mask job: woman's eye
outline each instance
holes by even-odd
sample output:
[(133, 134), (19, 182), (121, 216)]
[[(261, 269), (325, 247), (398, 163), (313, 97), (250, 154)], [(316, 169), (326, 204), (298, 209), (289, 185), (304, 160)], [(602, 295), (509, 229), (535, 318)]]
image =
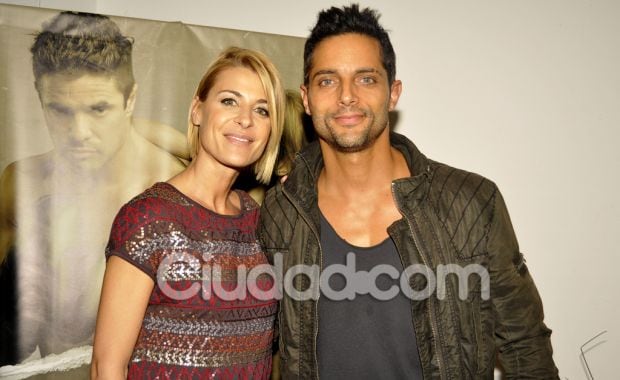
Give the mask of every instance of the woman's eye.
[(230, 98), (225, 98), (221, 100), (221, 103), (227, 106), (231, 106), (236, 105), (236, 101), (234, 99)]
[(268, 109), (261, 107), (260, 107), (256, 109), (256, 112), (260, 115), (264, 117), (268, 117), (269, 116), (269, 112)]

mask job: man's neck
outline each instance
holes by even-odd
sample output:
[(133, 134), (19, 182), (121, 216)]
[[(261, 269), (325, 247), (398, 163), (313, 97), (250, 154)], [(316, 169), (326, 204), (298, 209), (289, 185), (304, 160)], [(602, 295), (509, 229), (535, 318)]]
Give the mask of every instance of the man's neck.
[(410, 176), (407, 164), (401, 153), (390, 145), (389, 130), (386, 129), (371, 146), (361, 151), (345, 153), (337, 151), (326, 143), (321, 141), (321, 146), (324, 162), (324, 166), (319, 176), (319, 189), (330, 192), (336, 192), (342, 194), (361, 194), (383, 189), (391, 184), (394, 179)]
[(318, 203), (320, 210), (338, 234), (352, 245), (369, 247), (379, 243), (387, 238), (387, 227), (402, 217), (393, 199), (391, 184), (394, 179), (408, 177), (410, 173), (405, 159), (401, 153), (390, 145), (388, 130), (383, 132), (371, 147), (355, 153), (339, 153), (328, 147), (323, 146), (324, 166), (318, 180)]

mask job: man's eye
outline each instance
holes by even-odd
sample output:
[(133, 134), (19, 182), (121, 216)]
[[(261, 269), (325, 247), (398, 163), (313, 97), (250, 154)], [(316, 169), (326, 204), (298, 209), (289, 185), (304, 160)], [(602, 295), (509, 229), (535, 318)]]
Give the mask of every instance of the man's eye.
[(96, 114), (100, 115), (105, 113), (108, 109), (108, 107), (106, 106), (93, 106), (95, 107), (91, 107), (91, 111)]
[(232, 106), (236, 105), (236, 100), (231, 98), (225, 98), (221, 100), (221, 103), (227, 106)]
[(256, 112), (260, 115), (264, 117), (268, 117), (269, 116), (269, 112), (267, 108), (262, 107), (258, 107), (256, 110)]
[(66, 116), (71, 114), (71, 110), (67, 108), (60, 106), (49, 106), (48, 109), (52, 113), (59, 116)]
[(334, 84), (336, 82), (332, 79), (328, 78), (324, 78), (324, 79), (319, 80), (318, 85), (321, 87), (329, 86)]
[(376, 83), (376, 79), (373, 77), (361, 77), (360, 80), (361, 83), (366, 84), (372, 84)]

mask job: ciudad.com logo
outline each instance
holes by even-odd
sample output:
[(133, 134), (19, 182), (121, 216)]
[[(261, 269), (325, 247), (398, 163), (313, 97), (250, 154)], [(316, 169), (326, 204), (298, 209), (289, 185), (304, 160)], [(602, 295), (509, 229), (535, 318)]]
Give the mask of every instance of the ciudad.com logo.
[[(434, 295), (441, 300), (445, 299), (448, 276), (457, 276), (458, 298), (465, 301), (469, 296), (469, 276), (479, 276), (480, 280), (479, 290), (481, 299), (486, 300), (490, 299), (490, 277), (486, 268), (478, 264), (470, 264), (463, 266), (456, 264), (437, 265), (434, 269), (422, 264), (414, 264), (400, 271), (393, 266), (385, 264), (375, 266), (370, 271), (356, 270), (356, 258), (353, 252), (347, 253), (345, 264), (334, 264), (327, 266), (321, 271), (318, 265), (308, 265), (300, 264), (293, 266), (283, 273), (283, 256), (279, 253), (274, 254), (274, 265), (264, 264), (254, 266), (249, 271), (244, 264), (236, 267), (233, 281), (226, 280), (226, 271), (217, 265), (202, 265), (199, 259), (189, 254), (176, 252), (166, 255), (158, 267), (157, 278), (157, 285), (167, 297), (177, 300), (186, 300), (200, 294), (203, 299), (208, 300), (215, 296), (224, 301), (244, 300), (248, 296), (264, 301), (282, 298), (284, 294), (296, 301), (316, 300), (321, 296), (335, 301), (344, 300), (352, 300), (359, 295), (369, 295), (380, 301), (387, 301), (397, 296), (401, 291), (406, 297), (417, 301), (426, 299)], [(174, 288), (169, 284), (183, 275), (178, 272), (199, 273), (200, 281), (192, 281), (190, 285), (183, 289)], [(386, 276), (393, 280), (393, 285), (386, 289), (380, 289), (376, 280), (381, 276)], [(345, 286), (335, 290), (330, 283), (331, 276), (341, 276), (344, 280)], [(302, 289), (294, 283), (300, 283), (299, 276), (305, 277)], [(420, 286), (411, 287), (414, 276)]]

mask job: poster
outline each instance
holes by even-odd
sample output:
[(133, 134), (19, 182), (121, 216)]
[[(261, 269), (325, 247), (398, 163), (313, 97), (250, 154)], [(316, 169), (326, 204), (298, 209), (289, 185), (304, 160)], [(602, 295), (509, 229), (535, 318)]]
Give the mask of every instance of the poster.
[[(2, 324), (1, 365), (18, 364), (28, 358), (41, 364), (51, 355), (64, 355), (91, 344), (105, 263), (104, 252), (112, 220), (123, 204), (155, 182), (166, 180), (183, 169), (187, 113), (194, 90), (206, 68), (221, 50), (230, 46), (253, 48), (269, 55), (280, 71), (286, 88), (296, 89), (302, 79), (303, 38), (118, 17), (67, 14), (59, 16), (60, 11), (0, 4), (0, 170), (0, 236)], [(111, 69), (102, 70), (86, 59), (89, 49), (101, 49), (105, 51), (102, 63), (129, 49), (129, 58)], [(97, 36), (85, 47), (75, 36), (90, 28)], [(75, 365), (83, 364), (91, 359), (81, 351)], [(55, 371), (53, 362), (41, 371)], [(59, 38), (59, 30), (69, 30)]]

